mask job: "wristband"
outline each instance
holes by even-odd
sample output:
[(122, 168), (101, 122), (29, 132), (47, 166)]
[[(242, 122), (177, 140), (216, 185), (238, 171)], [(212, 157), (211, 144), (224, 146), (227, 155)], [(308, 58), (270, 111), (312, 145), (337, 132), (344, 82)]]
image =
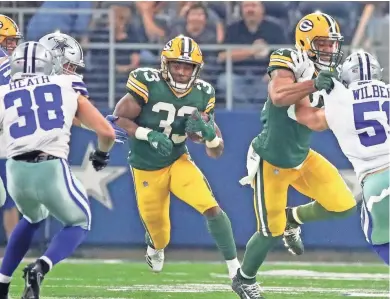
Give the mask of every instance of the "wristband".
[(148, 137), (146, 136), (153, 130), (143, 127), (138, 127), (135, 132), (135, 135), (136, 139), (148, 141)]
[(206, 141), (205, 143), (208, 148), (215, 148), (219, 146), (221, 141), (221, 139), (217, 136), (211, 141)]

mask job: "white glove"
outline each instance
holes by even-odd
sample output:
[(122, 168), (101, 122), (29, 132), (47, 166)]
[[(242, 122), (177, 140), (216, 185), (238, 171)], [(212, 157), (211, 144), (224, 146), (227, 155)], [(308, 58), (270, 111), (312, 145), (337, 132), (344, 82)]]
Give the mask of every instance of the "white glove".
[(298, 82), (301, 82), (311, 80), (315, 71), (315, 67), (314, 63), (310, 60), (306, 51), (299, 50), (297, 51), (291, 52), (292, 63), (290, 62), (287, 63), (288, 65), (293, 71)]
[(252, 186), (252, 183), (257, 172), (259, 168), (260, 162), (260, 157), (255, 151), (253, 147), (251, 141), (247, 155), (247, 165), (246, 163), (247, 168), (248, 176), (244, 177), (239, 181), (241, 185), (251, 184)]

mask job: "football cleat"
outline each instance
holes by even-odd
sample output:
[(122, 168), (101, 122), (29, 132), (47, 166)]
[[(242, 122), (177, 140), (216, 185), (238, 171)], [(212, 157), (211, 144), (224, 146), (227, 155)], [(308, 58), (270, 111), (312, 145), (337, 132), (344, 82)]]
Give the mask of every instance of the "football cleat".
[(161, 272), (164, 264), (164, 257), (165, 259), (164, 253), (164, 249), (156, 250), (148, 246), (147, 251), (145, 256), (146, 260), (147, 263), (154, 273), (155, 272)]
[(294, 255), (302, 255), (304, 251), (304, 246), (301, 237), (301, 229), (299, 225), (294, 224), (287, 222), (287, 223), (283, 236), (283, 241), (284, 245), (288, 250), (288, 251)]
[(237, 272), (232, 281), (232, 286), (231, 284), (232, 289), (240, 298), (241, 299), (264, 299), (264, 298), (261, 293), (263, 292), (263, 291), (258, 283), (253, 278), (253, 282), (247, 281), (239, 277), (238, 272)]
[(21, 299), (39, 299), (40, 291), (40, 286), (44, 278), (44, 275), (41, 267), (39, 263), (35, 263), (29, 264), (29, 265), (25, 267), (23, 271), (24, 273), (23, 277), (25, 281), (25, 288), (22, 295)]

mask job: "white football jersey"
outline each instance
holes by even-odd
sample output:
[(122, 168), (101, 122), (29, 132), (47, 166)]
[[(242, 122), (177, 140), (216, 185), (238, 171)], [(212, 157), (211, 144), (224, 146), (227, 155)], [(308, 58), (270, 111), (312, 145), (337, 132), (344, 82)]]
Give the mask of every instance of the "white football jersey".
[(0, 123), (3, 129), (3, 133), (6, 137), (6, 147), (7, 159), (24, 153), (38, 150), (57, 157), (67, 159), (69, 151), (70, 130), (77, 110), (79, 94), (88, 96), (87, 89), (81, 78), (73, 75), (54, 75), (52, 76), (38, 76), (16, 81), (12, 81), (8, 84), (0, 87)]
[(335, 80), (335, 87), (329, 95), (325, 92), (321, 92), (324, 98), (326, 119), (330, 129), (332, 130), (337, 139), (341, 149), (352, 164), (360, 183), (366, 174), (389, 166), (390, 162), (390, 144), (389, 135), (390, 131), (389, 118), (389, 109), (390, 87), (383, 82), (375, 80), (369, 81), (354, 82), (347, 88), (342, 84)]

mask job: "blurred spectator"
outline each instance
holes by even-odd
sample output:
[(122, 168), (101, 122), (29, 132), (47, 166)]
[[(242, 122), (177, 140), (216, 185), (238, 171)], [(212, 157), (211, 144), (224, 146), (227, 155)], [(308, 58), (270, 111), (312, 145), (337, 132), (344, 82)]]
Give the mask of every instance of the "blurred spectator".
[[(250, 49), (240, 49), (232, 50), (233, 70), (232, 78), (233, 94), (234, 99), (241, 102), (245, 102), (250, 101), (255, 98), (265, 99), (267, 95), (267, 81), (264, 77), (269, 59), (270, 50), (268, 44), (287, 44), (287, 39), (283, 28), (273, 21), (267, 20), (263, 4), (257, 1), (246, 1), (241, 3), (241, 8), (242, 20), (232, 24), (227, 28), (225, 42), (227, 44), (251, 44), (254, 46)], [(226, 90), (226, 75), (222, 74), (218, 79), (217, 88), (224, 91)], [(219, 61), (223, 63), (226, 59), (226, 52), (219, 53)]]
[[(90, 52), (91, 56), (90, 65), (87, 66), (88, 70), (85, 78), (89, 85), (95, 86), (95, 92), (97, 92), (97, 97), (92, 96), (92, 98), (106, 100), (108, 91), (109, 57), (109, 49), (91, 49)], [(117, 2), (109, 8), (114, 11), (115, 19), (115, 41), (117, 44), (126, 43), (136, 43), (145, 42), (133, 26), (131, 26), (132, 20), (132, 12), (130, 7), (125, 2), (119, 3)], [(125, 84), (129, 72), (134, 69), (140, 67), (140, 56), (138, 50), (125, 49), (123, 50), (119, 49), (115, 50), (116, 74), (117, 74), (116, 81), (118, 84)], [(107, 43), (109, 42), (109, 26), (108, 19), (102, 20), (96, 24), (94, 29), (90, 32), (90, 42)], [(98, 72), (99, 76), (95, 76)]]
[(196, 3), (189, 7), (189, 8), (186, 12), (185, 18), (179, 20), (174, 24), (170, 30), (169, 35), (169, 39), (171, 39), (178, 35), (182, 34), (188, 36), (192, 38), (199, 44), (213, 44), (217, 43), (217, 31), (216, 24), (209, 21), (208, 16), (208, 12), (206, 7), (200, 3)]
[[(203, 10), (203, 11), (206, 15), (207, 20), (207, 24), (215, 26), (215, 31), (213, 27), (212, 31), (217, 33), (216, 34), (216, 40), (219, 44), (223, 41), (224, 35), (224, 25), (219, 16), (210, 8), (205, 4), (207, 2), (197, 1), (188, 1), (186, 2), (185, 2), (180, 11), (179, 16), (188, 21), (188, 12), (191, 10), (193, 14), (194, 7), (199, 14), (200, 6)], [(195, 40), (199, 43), (207, 43), (201, 41)], [(209, 43), (216, 43), (214, 42), (206, 42)]]
[(58, 10), (65, 9), (88, 9), (92, 11), (94, 3), (91, 1), (45, 1), (35, 14), (31, 19), (28, 25), (26, 36), (26, 40), (37, 40), (46, 34), (58, 30), (79, 40), (82, 36), (86, 34), (91, 17), (91, 14), (85, 14), (77, 13), (73, 14), (67, 13), (60, 14), (43, 12), (42, 9), (54, 9)]

